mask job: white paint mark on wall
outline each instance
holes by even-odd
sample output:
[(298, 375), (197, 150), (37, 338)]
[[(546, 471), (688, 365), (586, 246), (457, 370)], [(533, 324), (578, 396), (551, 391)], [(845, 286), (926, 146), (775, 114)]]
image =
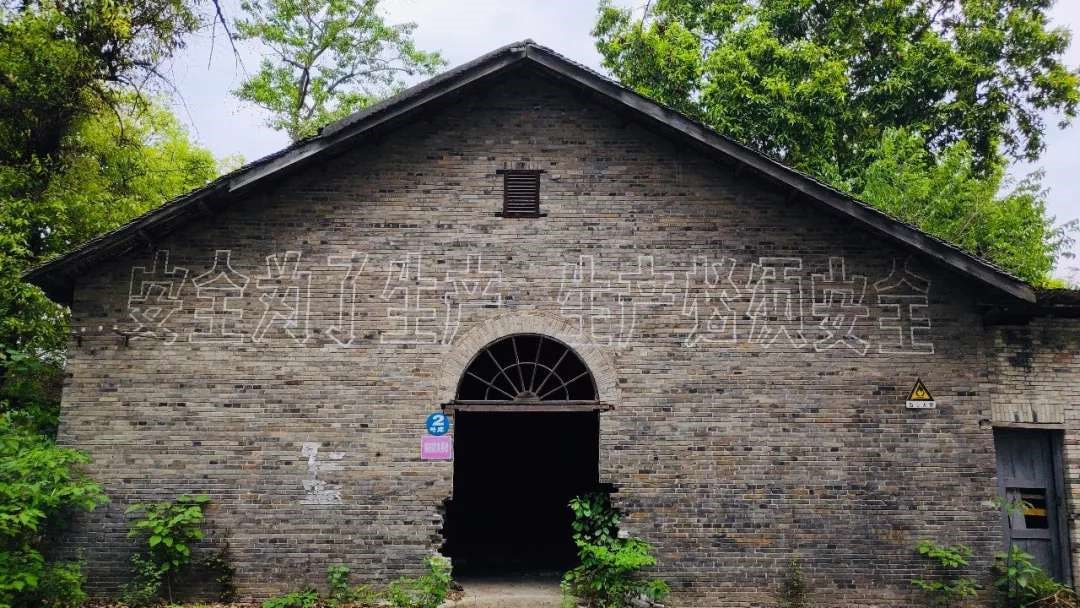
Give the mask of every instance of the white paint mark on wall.
[(332, 268), (343, 268), (345, 273), (341, 281), (338, 296), (338, 312), (336, 322), (325, 330), (328, 337), (341, 346), (350, 346), (354, 344), (358, 337), (356, 329), (356, 317), (357, 285), (358, 279), (364, 271), (368, 261), (368, 255), (354, 250), (349, 256), (328, 256), (328, 265)]
[(310, 336), (309, 324), (310, 308), (311, 272), (300, 270), (301, 251), (287, 251), (281, 254), (276, 253), (266, 256), (266, 274), (257, 279), (255, 288), (261, 292), (259, 300), (263, 307), (263, 312), (251, 336), (253, 342), (263, 342), (271, 327), (278, 325), (298, 344), (303, 345)]
[(391, 268), (382, 293), (382, 299), (398, 303), (387, 308), (387, 316), (394, 329), (381, 333), (380, 340), (382, 344), (437, 344), (439, 340), (437, 332), (432, 329), (437, 318), (438, 310), (428, 298), (428, 294), (434, 294), (438, 288), (436, 279), (423, 276), (421, 253), (408, 253), (405, 259), (391, 262)]
[(302, 444), (301, 455), (307, 458), (307, 475), (303, 482), (305, 494), (302, 504), (315, 505), (341, 504), (342, 500), (340, 485), (329, 483), (325, 479), (320, 479), (320, 475), (327, 472), (340, 470), (344, 467), (340, 462), (344, 457), (344, 453), (338, 452), (328, 452), (324, 460), (319, 460), (320, 442), (306, 442)]
[(169, 267), (169, 250), (158, 250), (155, 255), (153, 265), (148, 269), (144, 266), (136, 266), (132, 269), (128, 300), (128, 316), (137, 324), (132, 333), (143, 333), (154, 337), (163, 338), (166, 344), (173, 344), (178, 336), (167, 324), (171, 316), (183, 307), (182, 293), (188, 273), (188, 269), (176, 266)]
[(878, 295), (878, 305), (882, 310), (882, 314), (879, 318), (879, 327), (886, 332), (883, 337), (886, 341), (879, 345), (879, 352), (890, 354), (934, 354), (934, 345), (931, 341), (931, 322), (928, 312), (928, 296), (931, 285), (930, 280), (911, 271), (909, 258), (902, 263), (898, 259), (893, 259), (891, 273), (885, 278), (873, 283)]
[(231, 250), (216, 250), (212, 266), (209, 270), (193, 279), (197, 298), (208, 303), (196, 308), (194, 314), (196, 325), (190, 333), (190, 342), (242, 342), (245, 335), (236, 329), (243, 316), (243, 308), (234, 308), (229, 304), (243, 297), (249, 280), (247, 276), (233, 269), (231, 265)]
[(465, 270), (447, 270), (443, 295), (446, 315), (442, 343), (451, 344), (460, 328), (463, 307), (479, 307), (500, 308), (503, 304), (502, 294), (500, 290), (503, 277), (501, 270), (483, 270), (482, 255), (468, 255)]

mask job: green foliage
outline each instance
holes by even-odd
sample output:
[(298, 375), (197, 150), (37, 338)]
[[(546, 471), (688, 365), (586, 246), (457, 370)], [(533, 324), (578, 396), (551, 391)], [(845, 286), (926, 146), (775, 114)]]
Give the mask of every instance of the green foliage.
[(641, 596), (654, 600), (663, 599), (669, 592), (668, 584), (658, 579), (642, 579), (638, 575), (641, 570), (657, 564), (649, 544), (638, 538), (618, 538), (619, 513), (611, 506), (609, 495), (602, 493), (592, 493), (572, 500), (569, 505), (574, 517), (572, 524), (573, 538), (578, 548), (579, 565), (564, 575), (562, 584), (564, 593), (577, 598), (590, 608), (622, 608)]
[(802, 568), (800, 560), (796, 557), (791, 560), (786, 574), (781, 584), (780, 594), (780, 608), (810, 608), (808, 586)]
[[(189, 144), (183, 131), (166, 111), (132, 94), (154, 86), (157, 66), (181, 46), (184, 37), (200, 25), (190, 0), (85, 0), (77, 2), (30, 1), (5, 4), (0, 11), (0, 126), (0, 255), (0, 352), (0, 383), (4, 411), (19, 413), (49, 435), (55, 433), (59, 382), (67, 336), (67, 310), (50, 302), (37, 288), (21, 283), (20, 275), (25, 269), (123, 223), (140, 213), (214, 176), (216, 167), (210, 154)], [(25, 358), (37, 359), (36, 367)]]
[(358, 585), (352, 586), (349, 579), (350, 571), (348, 567), (343, 565), (330, 565), (327, 570), (327, 584), (329, 593), (325, 603), (332, 608), (345, 605), (354, 605), (365, 606), (376, 605), (380, 598), (380, 594), (367, 585)]
[(106, 501), (100, 487), (80, 472), (79, 466), (89, 460), (86, 456), (76, 451), (58, 447), (50, 440), (14, 420), (11, 414), (0, 414), (0, 608), (42, 605), (69, 606), (80, 602), (82, 577), (78, 563), (47, 563), (41, 553), (50, 526), (63, 521), (75, 511), (92, 509)]
[(939, 545), (929, 540), (921, 540), (916, 547), (918, 554), (933, 562), (937, 576), (931, 579), (917, 578), (911, 582), (924, 592), (928, 606), (936, 608), (949, 608), (963, 605), (970, 598), (976, 596), (979, 588), (972, 578), (955, 576), (952, 571), (967, 567), (972, 554), (971, 548), (963, 545), (949, 546)]
[(59, 420), (59, 400), (62, 383), (62, 370), (58, 362), (39, 354), (33, 355), (10, 348), (5, 351), (0, 351), (0, 369), (5, 370), (0, 387), (0, 413), (6, 412), (14, 422), (29, 429), (33, 429), (49, 437), (55, 437)]
[(417, 578), (400, 578), (390, 583), (385, 591), (384, 597), (394, 608), (438, 608), (446, 598), (452, 584), (450, 561), (441, 556), (433, 555), (424, 559), (428, 572)]
[(58, 562), (46, 565), (45, 572), (40, 582), (36, 595), (36, 601), (27, 603), (31, 605), (46, 606), (50, 608), (80, 608), (86, 603), (87, 595), (82, 588), (86, 578), (82, 571), (82, 562)]
[(308, 589), (303, 591), (296, 591), (292, 592), (266, 600), (261, 604), (261, 608), (314, 608), (318, 602), (318, 595), (316, 591), (312, 589)]
[(569, 504), (573, 517), (571, 524), (572, 536), (575, 543), (582, 543), (602, 545), (609, 545), (618, 541), (617, 537), (620, 514), (611, 504), (609, 494), (594, 492), (572, 499)]
[(132, 579), (123, 585), (119, 597), (120, 603), (133, 608), (138, 608), (152, 605), (159, 602), (165, 577), (160, 568), (150, 559), (138, 552), (131, 557), (132, 573)]
[(139, 537), (144, 543), (140, 552), (132, 558), (136, 578), (125, 588), (123, 597), (126, 604), (137, 606), (150, 603), (160, 595), (161, 585), (165, 585), (168, 596), (172, 601), (171, 585), (176, 574), (192, 562), (192, 545), (204, 537), (202, 527), (205, 509), (210, 500), (206, 495), (182, 495), (172, 502), (142, 503), (131, 505), (125, 513), (142, 515), (132, 522), (129, 537)]
[(240, 3), (246, 18), (236, 20), (238, 38), (258, 40), (274, 53), (263, 61), (258, 72), (241, 84), (234, 94), (269, 111), (272, 116), (268, 124), (275, 129), (284, 130), (293, 141), (316, 134), (320, 127), (357, 110), (401, 86), (400, 75), (432, 74), (445, 63), (438, 53), (417, 50), (412, 38), (414, 23), (390, 25), (379, 15), (379, 0), (244, 0)]
[(1036, 160), (1044, 147), (1045, 111), (1055, 110), (1071, 121), (1080, 102), (1080, 77), (1061, 62), (1070, 37), (1068, 30), (1049, 27), (1046, 12), (1050, 3), (1025, 0), (897, 0), (885, 3), (856, 0), (658, 0), (642, 19), (629, 10), (602, 3), (593, 33), (605, 66), (623, 83), (652, 98), (697, 117), (719, 131), (832, 184), (997, 264), (1029, 281), (1042, 282), (1067, 243), (1065, 231), (1052, 229), (1036, 174), (1009, 193), (999, 197), (1006, 159)]
[(204, 185), (218, 175), (218, 163), (210, 152), (191, 143), (186, 131), (163, 105), (128, 95), (116, 101), (122, 122), (113, 114), (94, 114), (81, 121), (64, 143), (64, 170), (54, 175), (42, 193), (35, 211), (39, 222), (49, 227), (47, 236), (42, 237), (43, 252), (48, 254), (66, 251), (93, 236), (114, 228), (180, 194)]
[(1024, 0), (897, 0), (885, 3), (856, 0), (658, 0), (643, 19), (626, 10), (603, 4), (593, 33), (605, 64), (621, 81), (665, 103), (696, 114), (721, 130), (797, 167), (819, 173), (830, 165), (849, 177), (864, 153), (876, 146), (887, 128), (907, 128), (924, 135), (935, 150), (961, 140), (969, 143), (979, 167), (990, 167), (1002, 148), (1012, 157), (1035, 160), (1043, 149), (1044, 109), (1056, 108), (1072, 119), (1080, 102), (1080, 78), (1060, 61), (1071, 40), (1068, 30), (1049, 27), (1048, 2)]
[(1034, 283), (1041, 283), (1049, 274), (1057, 257), (1066, 251), (1072, 241), (1069, 232), (1075, 228), (1075, 222), (1056, 229), (1045, 211), (1045, 193), (1039, 185), (1041, 174), (1029, 176), (1011, 191), (998, 196), (1003, 187), (1004, 171), (1001, 167), (994, 167), (987, 176), (976, 171), (974, 154), (966, 142), (953, 143), (935, 156), (927, 152), (924, 140), (919, 136), (903, 130), (888, 130), (880, 147), (871, 154), (872, 160), (864, 172), (862, 190), (856, 194), (863, 200), (888, 213), (953, 243), (983, 258), (996, 261), (1012, 273)]
[(994, 587), (998, 593), (998, 605), (1004, 608), (1021, 608), (1041, 606), (1064, 606), (1075, 607), (1080, 606), (1080, 598), (1071, 589), (1055, 580), (1034, 562), (1034, 557), (1012, 544), (1007, 551), (996, 554)]

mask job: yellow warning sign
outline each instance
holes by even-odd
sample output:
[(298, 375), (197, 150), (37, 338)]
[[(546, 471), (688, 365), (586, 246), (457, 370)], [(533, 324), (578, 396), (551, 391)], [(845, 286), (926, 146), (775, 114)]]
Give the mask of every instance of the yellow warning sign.
[(909, 394), (906, 404), (908, 408), (915, 409), (931, 409), (936, 408), (936, 401), (920, 378), (917, 379)]

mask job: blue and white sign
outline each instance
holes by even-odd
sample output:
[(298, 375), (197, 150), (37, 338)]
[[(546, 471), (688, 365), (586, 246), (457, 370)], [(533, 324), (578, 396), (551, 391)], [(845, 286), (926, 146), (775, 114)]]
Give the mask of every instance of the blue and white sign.
[(425, 424), (428, 434), (434, 436), (440, 436), (444, 435), (450, 430), (451, 422), (448, 416), (441, 412), (435, 412), (428, 416)]

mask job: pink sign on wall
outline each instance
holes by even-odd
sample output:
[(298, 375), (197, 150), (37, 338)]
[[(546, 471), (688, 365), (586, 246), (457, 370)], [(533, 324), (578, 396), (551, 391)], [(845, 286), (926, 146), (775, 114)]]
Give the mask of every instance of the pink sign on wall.
[(453, 452), (452, 447), (452, 438), (448, 435), (436, 436), (426, 435), (421, 438), (421, 460), (451, 460)]

